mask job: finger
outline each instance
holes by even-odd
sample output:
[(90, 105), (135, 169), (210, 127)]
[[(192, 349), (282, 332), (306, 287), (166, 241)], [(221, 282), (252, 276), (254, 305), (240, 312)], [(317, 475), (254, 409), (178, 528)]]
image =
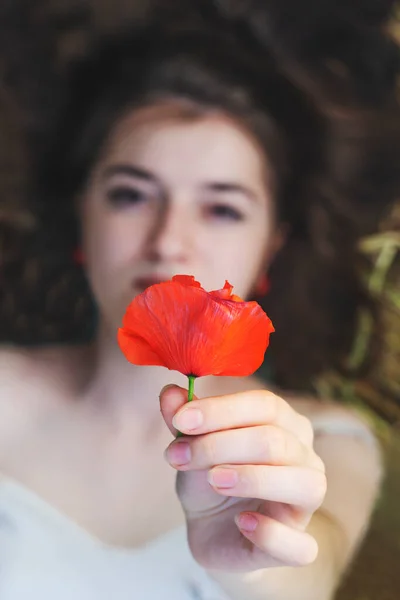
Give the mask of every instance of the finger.
[(197, 435), (216, 431), (269, 424), (278, 426), (294, 434), (305, 444), (311, 446), (313, 442), (313, 428), (308, 419), (294, 410), (288, 403), (278, 396), (265, 390), (259, 390), (218, 397), (212, 397), (194, 401), (179, 408), (173, 419), (173, 426), (178, 430), (189, 435)]
[(166, 452), (166, 457), (172, 466), (181, 470), (202, 470), (225, 464), (243, 464), (285, 466), (308, 466), (312, 468), (320, 468), (320, 460), (311, 448), (301, 443), (296, 436), (275, 426), (269, 425), (218, 432), (194, 437), (189, 436), (171, 443)]
[(299, 467), (286, 467), (256, 466), (252, 465), (238, 466), (224, 465), (210, 470), (208, 474), (208, 480), (210, 484), (219, 495), (246, 498), (254, 498), (267, 501), (284, 503), (295, 506), (307, 512), (312, 513), (320, 507), (325, 497), (327, 486), (325, 474), (319, 470)]
[(261, 551), (258, 555), (256, 559), (259, 564), (259, 568), (263, 568), (272, 558), (282, 565), (289, 566), (304, 566), (310, 564), (315, 561), (318, 553), (318, 546), (316, 540), (308, 533), (293, 529), (286, 525), (258, 513), (250, 512), (252, 513), (242, 513), (236, 517), (235, 521), (242, 534), (253, 543), (256, 548)]
[(175, 414), (183, 405), (187, 404), (188, 398), (188, 390), (173, 384), (172, 385), (168, 385), (163, 388), (160, 394), (160, 406), (162, 415), (168, 427), (173, 435), (176, 436), (178, 432), (172, 421)]

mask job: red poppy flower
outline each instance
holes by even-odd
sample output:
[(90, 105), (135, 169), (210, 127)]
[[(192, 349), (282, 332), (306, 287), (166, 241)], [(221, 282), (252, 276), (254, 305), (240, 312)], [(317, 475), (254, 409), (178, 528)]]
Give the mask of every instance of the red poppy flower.
[(254, 373), (263, 362), (264, 355), (269, 343), (269, 337), (274, 328), (269, 318), (256, 302), (246, 302), (232, 294), (233, 286), (227, 282), (221, 290), (207, 292), (192, 276), (178, 275), (171, 280), (150, 286), (130, 303), (123, 320), (123, 327), (118, 330), (118, 341), (121, 349), (128, 361), (136, 365), (157, 365), (178, 371), (192, 378), (209, 375), (232, 376), (245, 376)]

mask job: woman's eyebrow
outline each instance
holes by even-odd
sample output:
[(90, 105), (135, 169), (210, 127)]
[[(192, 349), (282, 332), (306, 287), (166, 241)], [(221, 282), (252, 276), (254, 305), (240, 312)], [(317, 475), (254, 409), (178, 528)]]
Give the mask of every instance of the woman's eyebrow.
[(257, 194), (248, 187), (242, 184), (234, 182), (210, 182), (204, 186), (207, 191), (218, 193), (237, 193), (243, 195), (252, 201), (257, 201)]
[(129, 164), (117, 164), (109, 167), (105, 170), (104, 174), (104, 178), (108, 178), (117, 175), (124, 175), (132, 177), (145, 181), (153, 183), (158, 183), (158, 179), (151, 172), (137, 166)]

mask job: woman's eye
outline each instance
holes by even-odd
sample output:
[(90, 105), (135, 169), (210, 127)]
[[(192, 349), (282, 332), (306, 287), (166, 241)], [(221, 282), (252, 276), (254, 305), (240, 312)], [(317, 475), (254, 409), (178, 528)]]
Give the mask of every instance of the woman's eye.
[(120, 207), (124, 206), (135, 205), (145, 202), (148, 196), (143, 192), (137, 189), (130, 187), (118, 187), (110, 190), (107, 194), (107, 199), (113, 206)]
[(231, 206), (222, 204), (215, 204), (207, 208), (207, 213), (210, 217), (225, 220), (238, 221), (242, 221), (244, 218), (244, 214), (237, 209)]

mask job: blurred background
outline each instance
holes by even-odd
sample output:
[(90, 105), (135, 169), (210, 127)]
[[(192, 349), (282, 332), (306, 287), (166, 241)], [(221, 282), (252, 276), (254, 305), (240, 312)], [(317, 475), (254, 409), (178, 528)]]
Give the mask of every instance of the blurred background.
[[(362, 242), (362, 249), (369, 262), (364, 274), (371, 290), (379, 300), (381, 316), (385, 326), (381, 341), (383, 349), (382, 356), (368, 377), (348, 380), (336, 373), (326, 373), (314, 386), (321, 399), (329, 397), (356, 406), (371, 423), (380, 439), (384, 450), (387, 473), (383, 490), (377, 505), (369, 533), (338, 593), (338, 600), (397, 600), (400, 596), (400, 476), (400, 201), (392, 215), (383, 223), (379, 234)], [(142, 15), (153, 0), (44, 0), (39, 2), (35, 17), (38, 37), (42, 21), (50, 19), (54, 24), (54, 33), (59, 39), (55, 68), (61, 68), (64, 62), (84, 51), (85, 46), (96, 32), (111, 30), (128, 16)], [(23, 133), (29, 119), (23, 108), (15, 103), (9, 92), (9, 82), (4, 80), (11, 75), (2, 53), (3, 44), (11, 40), (3, 36), (4, 22), (0, 44), (0, 223), (3, 228), (19, 214), (21, 232), (31, 226), (29, 212), (17, 210), (22, 201), (20, 197), (24, 182), (25, 164)], [(352, 358), (354, 365), (361, 364), (370, 343), (369, 320), (361, 315), (358, 334), (354, 342)], [(25, 100), (51, 106), (51, 98), (43, 98), (40, 90), (35, 89), (35, 64), (31, 66), (31, 97)], [(18, 78), (19, 61), (24, 61), (29, 53), (29, 44), (13, 57), (12, 77)], [(391, 23), (392, 33), (400, 39), (400, 8)], [(7, 3), (15, 0), (0, 0), (0, 22)], [(13, 240), (3, 235), (0, 243), (11, 245)], [(28, 25), (21, 16), (21, 29)], [(0, 244), (0, 261), (3, 248)]]

